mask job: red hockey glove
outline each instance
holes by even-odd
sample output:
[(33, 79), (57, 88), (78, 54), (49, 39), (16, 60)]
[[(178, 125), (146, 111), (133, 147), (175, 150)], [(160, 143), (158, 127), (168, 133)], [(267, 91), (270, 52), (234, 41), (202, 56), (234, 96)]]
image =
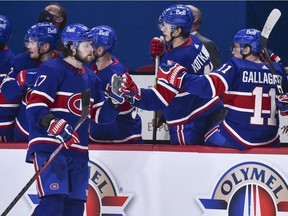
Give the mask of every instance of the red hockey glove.
[(179, 64), (171, 61), (167, 61), (169, 62), (167, 64), (163, 63), (160, 66), (158, 70), (157, 76), (158, 80), (162, 80), (163, 81), (171, 84), (175, 87), (177, 88), (181, 88), (182, 82), (183, 79), (187, 72), (187, 69)]
[(110, 97), (113, 104), (123, 104), (125, 102), (125, 98), (123, 94), (120, 89), (123, 85), (123, 81), (121, 77), (116, 74), (114, 74), (111, 78), (111, 80), (110, 85), (106, 89), (109, 97)]
[(151, 40), (150, 47), (150, 54), (154, 59), (157, 56), (161, 56), (165, 53), (166, 49), (166, 46), (165, 41), (163, 37), (164, 36), (159, 37), (161, 38), (155, 37)]
[(120, 89), (120, 90), (125, 96), (131, 104), (135, 103), (135, 100), (140, 100), (141, 98), (141, 90), (137, 84), (135, 83), (130, 75), (131, 74), (126, 73), (122, 75), (122, 77), (123, 83), (121, 88)]
[[(268, 50), (268, 53), (272, 62), (280, 63), (281, 62), (281, 58), (277, 55), (275, 53), (274, 54), (272, 50)], [(268, 62), (268, 61), (265, 55), (264, 50), (262, 50), (262, 52), (260, 54), (261, 60), (264, 62)]]
[(279, 95), (276, 100), (276, 104), (280, 111), (280, 114), (284, 116), (288, 115), (288, 94), (283, 94), (285, 95)]
[(18, 86), (22, 89), (27, 89), (29, 87), (35, 86), (34, 85), (38, 76), (37, 73), (37, 69), (30, 69), (28, 70), (23, 70), (18, 73), (17, 78), (17, 82)]
[(47, 131), (50, 134), (54, 136), (63, 144), (66, 149), (70, 148), (72, 144), (79, 144), (80, 142), (79, 136), (78, 135), (76, 131), (74, 131), (74, 130), (71, 125), (70, 125), (63, 119), (53, 119), (52, 121), (51, 119), (50, 125)]

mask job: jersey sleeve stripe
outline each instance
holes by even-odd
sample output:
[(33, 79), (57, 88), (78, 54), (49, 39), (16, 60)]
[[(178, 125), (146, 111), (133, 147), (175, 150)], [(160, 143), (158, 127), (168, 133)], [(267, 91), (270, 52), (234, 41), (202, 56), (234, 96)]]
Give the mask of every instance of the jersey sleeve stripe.
[[(54, 100), (52, 97), (45, 93), (37, 90), (33, 90), (31, 94), (31, 97), (34, 93), (34, 95), (38, 95), (39, 99), (43, 98), (43, 97), (50, 101), (51, 104), (52, 102), (53, 104)], [(37, 96), (34, 97), (37, 98)]]
[[(207, 76), (210, 83), (212, 89), (213, 95), (214, 96), (212, 97), (221, 95), (225, 92), (228, 91), (228, 85), (225, 79), (220, 75), (216, 73), (212, 73)], [(214, 84), (211, 85), (211, 83), (212, 83)], [(212, 79), (209, 79), (210, 78)]]
[(43, 103), (32, 103), (28, 104), (29, 105), (25, 108), (28, 109), (34, 107), (48, 107), (47, 104)]

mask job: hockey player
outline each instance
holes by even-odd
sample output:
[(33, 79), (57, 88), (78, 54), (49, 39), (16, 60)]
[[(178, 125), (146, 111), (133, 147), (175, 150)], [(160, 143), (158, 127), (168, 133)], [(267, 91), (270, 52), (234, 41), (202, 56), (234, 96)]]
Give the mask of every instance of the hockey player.
[(29, 163), (33, 162), (36, 170), (37, 171), (61, 142), (65, 147), (41, 174), (37, 180), (37, 186), (39, 197), (41, 198), (40, 203), (35, 209), (32, 216), (49, 216), (53, 215), (72, 216), (83, 216), (84, 207), (87, 197), (89, 174), (88, 162), (89, 158), (88, 153), (88, 136), (89, 119), (85, 120), (76, 131), (73, 128), (78, 121), (81, 114), (81, 92), (88, 88), (91, 90), (90, 103), (91, 103), (89, 117), (98, 123), (108, 123), (114, 122), (119, 112), (110, 99), (105, 100), (105, 96), (103, 91), (101, 91), (101, 82), (95, 74), (82, 64), (92, 60), (93, 54), (90, 31), (87, 27), (81, 24), (68, 25), (63, 31), (62, 36), (62, 41), (66, 48), (63, 52), (64, 59), (53, 59), (42, 64), (38, 69), (39, 76), (36, 82), (28, 101), (27, 110), (26, 110), (29, 123), (29, 144), (25, 162)]
[[(90, 135), (89, 135), (91, 142), (98, 143), (143, 143), (141, 132), (142, 132), (142, 125), (140, 116), (136, 113), (136, 109), (127, 102), (123, 102), (125, 103), (119, 105), (120, 112), (115, 122), (111, 124), (107, 125), (101, 125), (96, 123), (92, 121), (90, 127)], [(92, 44), (94, 48), (94, 53), (95, 59), (89, 66), (98, 76), (102, 83), (102, 90), (108, 92), (110, 87), (110, 81), (113, 75), (115, 74), (119, 75), (125, 73), (127, 70), (125, 66), (121, 63), (120, 63), (118, 59), (111, 55), (112, 52), (117, 42), (117, 37), (114, 29), (110, 26), (100, 25), (102, 26), (97, 26), (91, 29), (93, 36)]]
[[(0, 79), (0, 84), (7, 75), (10, 71), (12, 66), (12, 62), (15, 56), (12, 50), (8, 47), (7, 43), (10, 37), (12, 30), (11, 24), (6, 16), (0, 15), (0, 72), (1, 70)], [(15, 116), (17, 112), (19, 107), (19, 103), (12, 103), (7, 101), (3, 96), (2, 92), (0, 92), (0, 142), (13, 142), (13, 127), (15, 120)]]
[[(138, 107), (145, 110), (150, 110), (163, 111), (164, 116), (169, 129), (170, 141), (173, 144), (187, 145), (198, 144), (202, 144), (205, 132), (214, 124), (213, 114), (219, 111), (224, 106), (218, 97), (211, 99), (202, 99), (198, 97), (184, 93), (179, 95), (166, 107), (167, 104), (159, 103), (151, 103), (151, 101), (156, 101), (159, 95), (150, 89), (141, 89), (142, 100), (135, 100), (134, 106)], [(190, 38), (190, 30), (193, 23), (193, 18), (191, 10), (186, 5), (176, 4), (164, 10), (159, 19), (160, 23), (160, 27), (166, 42), (171, 44), (165, 53), (165, 46), (159, 38), (153, 38), (151, 42), (151, 55), (154, 57), (161, 56), (161, 63), (166, 62), (171, 59), (176, 62), (180, 62), (188, 68), (189, 73), (198, 75), (210, 72), (210, 59), (209, 54), (199, 39), (192, 34)]]
[[(279, 123), (278, 111), (276, 108), (276, 97), (279, 93), (275, 84), (275, 79), (280, 80), (284, 92), (288, 92), (288, 85), (285, 72), (282, 66), (277, 63), (273, 63), (277, 74), (277, 78), (274, 77), (268, 64), (259, 59), (262, 48), (260, 42), (261, 32), (255, 29), (241, 29), (234, 37), (232, 52), (234, 56), (216, 70), (210, 74), (205, 76), (197, 76), (186, 73), (186, 69), (178, 64), (174, 63), (171, 65), (163, 65), (159, 72), (159, 79), (163, 80), (177, 87), (181, 87), (180, 91), (186, 91), (194, 95), (200, 96), (204, 98), (224, 94), (223, 101), (228, 111), (224, 121), (219, 125), (219, 128), (215, 127), (207, 138), (209, 140), (229, 144), (238, 149), (243, 150), (254, 147), (262, 147), (266, 146), (275, 147), (280, 146), (278, 131)], [(285, 102), (285, 97), (280, 97), (280, 102)], [(282, 109), (284, 107), (278, 106)]]
[(38, 23), (30, 27), (27, 32), (25, 38), (25, 44), (28, 51), (21, 53), (16, 56), (12, 66), (13, 66), (13, 70), (9, 75), (3, 82), (1, 89), (4, 96), (8, 101), (13, 102), (17, 102), (20, 104), (20, 108), (17, 114), (16, 118), (16, 122), (14, 128), (14, 142), (28, 142), (28, 137), (29, 133), (28, 129), (28, 125), (25, 112), (28, 98), (30, 94), (32, 88), (37, 78), (37, 67), (44, 62), (54, 58), (62, 57), (59, 52), (55, 50), (60, 38), (59, 30), (51, 23)]

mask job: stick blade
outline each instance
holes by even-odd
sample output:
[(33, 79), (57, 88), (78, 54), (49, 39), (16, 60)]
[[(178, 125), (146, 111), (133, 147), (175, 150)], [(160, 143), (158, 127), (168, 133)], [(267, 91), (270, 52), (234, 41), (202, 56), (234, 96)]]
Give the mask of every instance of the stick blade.
[(266, 21), (262, 31), (261, 34), (261, 36), (267, 39), (268, 39), (269, 36), (272, 30), (279, 19), (281, 15), (281, 11), (280, 10), (275, 8), (275, 9), (272, 10), (269, 15)]

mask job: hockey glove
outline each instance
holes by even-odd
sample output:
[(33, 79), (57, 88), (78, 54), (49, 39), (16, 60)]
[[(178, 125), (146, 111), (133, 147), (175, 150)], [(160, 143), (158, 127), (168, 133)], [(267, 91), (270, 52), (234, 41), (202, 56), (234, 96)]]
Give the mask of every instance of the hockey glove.
[(165, 53), (166, 49), (165, 38), (164, 40), (163, 36), (160, 36), (160, 38), (156, 37), (155, 37), (151, 40), (150, 47), (150, 54), (155, 60), (156, 56), (161, 56)]
[[(268, 53), (272, 62), (280, 63), (281, 62), (281, 58), (277, 55), (275, 53), (274, 54), (272, 50), (268, 49)], [(260, 58), (262, 62), (268, 62), (268, 60), (265, 55), (264, 50), (262, 50), (262, 52), (260, 54)]]
[(288, 94), (283, 94), (285, 95), (279, 95), (276, 100), (276, 104), (280, 111), (280, 113), (283, 117), (284, 116), (288, 115)]
[(33, 87), (35, 83), (38, 76), (37, 73), (37, 69), (30, 69), (28, 70), (23, 70), (18, 73), (17, 78), (17, 83), (19, 87), (19, 88), (23, 89), (27, 89), (29, 87)]
[(111, 77), (111, 81), (107, 91), (108, 92), (108, 96), (110, 97), (113, 104), (123, 104), (125, 102), (125, 98), (123, 94), (120, 90), (123, 84), (123, 79), (119, 76), (116, 74), (115, 74)]
[(74, 130), (71, 125), (70, 125), (63, 119), (55, 119), (51, 120), (48, 130), (47, 129), (48, 134), (55, 136), (64, 146), (66, 149), (70, 148), (72, 144), (79, 144), (80, 142), (80, 140), (78, 135), (76, 131), (74, 131)]
[(182, 83), (183, 79), (187, 72), (186, 68), (177, 63), (170, 61), (169, 60), (167, 64), (163, 63), (159, 67), (157, 76), (158, 80), (162, 80), (163, 81), (171, 84), (175, 87), (177, 88), (181, 88)]
[(141, 90), (137, 84), (135, 83), (130, 75), (131, 74), (126, 73), (122, 75), (123, 84), (120, 89), (120, 90), (128, 100), (130, 102), (128, 103), (134, 104), (137, 99), (139, 101), (141, 98)]

